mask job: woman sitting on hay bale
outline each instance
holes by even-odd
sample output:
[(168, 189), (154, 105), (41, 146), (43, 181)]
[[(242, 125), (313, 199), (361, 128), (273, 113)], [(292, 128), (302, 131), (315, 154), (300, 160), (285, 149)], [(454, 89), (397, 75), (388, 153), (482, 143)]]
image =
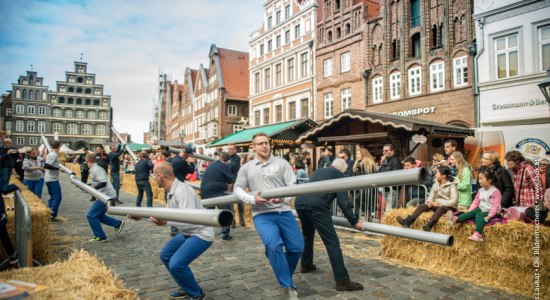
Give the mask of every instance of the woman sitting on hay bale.
[(458, 196), (457, 186), (458, 180), (452, 177), (450, 168), (446, 166), (439, 166), (436, 171), (436, 180), (433, 185), (428, 198), (425, 204), (420, 204), (415, 211), (404, 219), (399, 216), (395, 219), (404, 227), (409, 228), (421, 214), (427, 211), (435, 211), (432, 217), (427, 224), (423, 226), (423, 230), (427, 231), (431, 231), (432, 228), (437, 222), (441, 216), (449, 211), (456, 211)]
[(468, 212), (457, 217), (453, 215), (451, 211), (448, 211), (446, 215), (449, 227), (451, 227), (457, 223), (462, 223), (468, 220), (475, 219), (476, 230), (468, 239), (479, 242), (483, 242), (483, 228), (492, 218), (496, 216), (500, 209), (501, 198), (501, 194), (499, 190), (496, 186), (496, 177), (493, 171), (487, 170), (479, 172), (479, 183), (482, 188), (478, 192)]

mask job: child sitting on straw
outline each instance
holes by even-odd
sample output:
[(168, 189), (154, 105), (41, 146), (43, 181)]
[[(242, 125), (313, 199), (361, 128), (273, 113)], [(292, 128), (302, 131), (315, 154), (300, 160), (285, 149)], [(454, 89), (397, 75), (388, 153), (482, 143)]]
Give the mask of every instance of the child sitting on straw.
[(440, 217), (449, 211), (456, 211), (458, 198), (457, 185), (458, 181), (452, 177), (450, 168), (446, 166), (439, 166), (436, 170), (436, 180), (433, 185), (428, 198), (425, 204), (420, 204), (412, 215), (407, 216), (404, 220), (400, 215), (396, 218), (399, 224), (408, 229), (421, 214), (427, 211), (435, 211), (432, 217), (427, 224), (423, 226), (423, 230), (430, 232), (434, 224), (436, 224)]
[(468, 220), (475, 219), (476, 227), (476, 231), (468, 239), (479, 242), (483, 242), (483, 228), (498, 212), (500, 210), (501, 196), (499, 189), (495, 186), (496, 182), (495, 173), (489, 170), (484, 170), (479, 173), (479, 183), (482, 188), (478, 192), (468, 212), (460, 215), (459, 217), (455, 216), (449, 211), (446, 215), (449, 227), (451, 227), (457, 223), (462, 223)]

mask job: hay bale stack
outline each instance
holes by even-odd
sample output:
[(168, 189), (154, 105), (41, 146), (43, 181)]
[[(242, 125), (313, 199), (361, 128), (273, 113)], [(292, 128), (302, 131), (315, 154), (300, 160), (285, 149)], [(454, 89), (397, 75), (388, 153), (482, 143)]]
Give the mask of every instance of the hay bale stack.
[[(534, 291), (534, 278), (535, 274), (534, 259), (535, 226), (521, 222), (513, 221), (506, 224), (498, 224), (486, 227), (484, 231), (484, 242), (478, 243), (467, 239), (475, 230), (475, 226), (471, 224), (462, 224), (449, 229), (443, 216), (431, 231), (454, 236), (454, 245), (450, 247), (390, 236), (384, 236), (381, 242), (382, 255), (408, 265), (455, 277), (478, 284), (502, 289), (527, 296), (532, 296)], [(550, 250), (550, 228), (541, 225), (539, 228), (540, 290), (541, 295), (550, 295)], [(394, 226), (400, 226), (396, 220), (397, 216), (405, 217), (413, 212), (414, 208), (392, 210), (384, 216), (383, 223)], [(411, 228), (419, 230), (427, 223), (433, 213), (424, 213), (416, 221)]]
[(104, 264), (94, 256), (83, 250), (78, 250), (71, 255), (66, 261), (35, 268), (26, 268), (7, 271), (0, 274), (0, 279), (5, 280), (12, 279), (47, 286), (47, 288), (34, 294), (35, 299), (92, 299), (96, 300), (103, 299), (139, 299), (135, 291), (124, 288), (124, 283), (115, 275), (113, 278), (111, 269), (106, 268)]
[[(9, 182), (19, 187), (31, 211), (33, 246), (33, 257), (41, 262), (50, 262), (53, 258), (50, 246), (50, 226), (51, 210), (45, 205), (41, 201), (36, 195), (27, 189), (28, 188), (13, 176)], [(15, 232), (15, 211), (7, 211), (8, 222), (7, 229), (14, 247), (16, 245)], [(5, 204), (7, 206), (14, 206), (14, 202), (13, 193), (12, 196), (4, 196)], [(0, 259), (3, 260), (7, 257), (3, 249), (0, 253)]]
[[(130, 194), (137, 195), (137, 191), (138, 191), (135, 180), (135, 174), (123, 173), (121, 179), (122, 183), (121, 190)], [(153, 194), (153, 199), (161, 202), (165, 202), (164, 195), (164, 189), (159, 187), (157, 183), (152, 179), (150, 177), (149, 182), (150, 182)]]

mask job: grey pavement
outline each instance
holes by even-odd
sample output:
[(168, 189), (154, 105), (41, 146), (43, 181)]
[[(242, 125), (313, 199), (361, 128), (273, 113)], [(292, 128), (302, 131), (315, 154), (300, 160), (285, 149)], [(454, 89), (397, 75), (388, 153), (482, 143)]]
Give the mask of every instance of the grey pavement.
[[(519, 295), (511, 294), (501, 290), (480, 286), (450, 277), (437, 275), (426, 271), (409, 268), (385, 261), (377, 255), (380, 244), (378, 238), (369, 238), (363, 234), (338, 230), (348, 271), (352, 280), (362, 283), (366, 289), (355, 292), (337, 292), (326, 252), (319, 237), (316, 238), (315, 260), (318, 270), (307, 274), (295, 273), (293, 277), (301, 299), (499, 299), (522, 299)], [(170, 237), (169, 228), (156, 226), (150, 222), (126, 220), (126, 225), (119, 237), (114, 238), (114, 228), (103, 226), (108, 237), (105, 243), (86, 243), (93, 236), (85, 215), (91, 204), (89, 196), (71, 184), (66, 175), (61, 174), (63, 201), (59, 211), (61, 222), (51, 224), (57, 238), (53, 239), (59, 254), (62, 258), (68, 255), (70, 249), (84, 249), (96, 255), (124, 281), (127, 288), (136, 290), (141, 299), (169, 299), (169, 292), (178, 288), (159, 259), (159, 252)], [(262, 244), (254, 229), (238, 227), (232, 230), (233, 240), (221, 242), (218, 238), (209, 249), (190, 266), (208, 299), (285, 299), (284, 294), (277, 281), (265, 256)], [(126, 205), (134, 206), (136, 196), (121, 192), (120, 200)], [(44, 188), (43, 202), (47, 203), (48, 195)]]

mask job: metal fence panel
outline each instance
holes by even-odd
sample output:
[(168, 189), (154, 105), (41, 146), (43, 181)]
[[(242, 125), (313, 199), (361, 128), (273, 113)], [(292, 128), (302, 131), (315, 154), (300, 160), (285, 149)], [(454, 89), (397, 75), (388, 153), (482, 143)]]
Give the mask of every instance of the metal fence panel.
[(33, 267), (33, 257), (32, 222), (30, 209), (24, 198), (18, 189), (15, 193), (15, 220), (16, 242), (16, 246), (19, 257), (18, 267)]

